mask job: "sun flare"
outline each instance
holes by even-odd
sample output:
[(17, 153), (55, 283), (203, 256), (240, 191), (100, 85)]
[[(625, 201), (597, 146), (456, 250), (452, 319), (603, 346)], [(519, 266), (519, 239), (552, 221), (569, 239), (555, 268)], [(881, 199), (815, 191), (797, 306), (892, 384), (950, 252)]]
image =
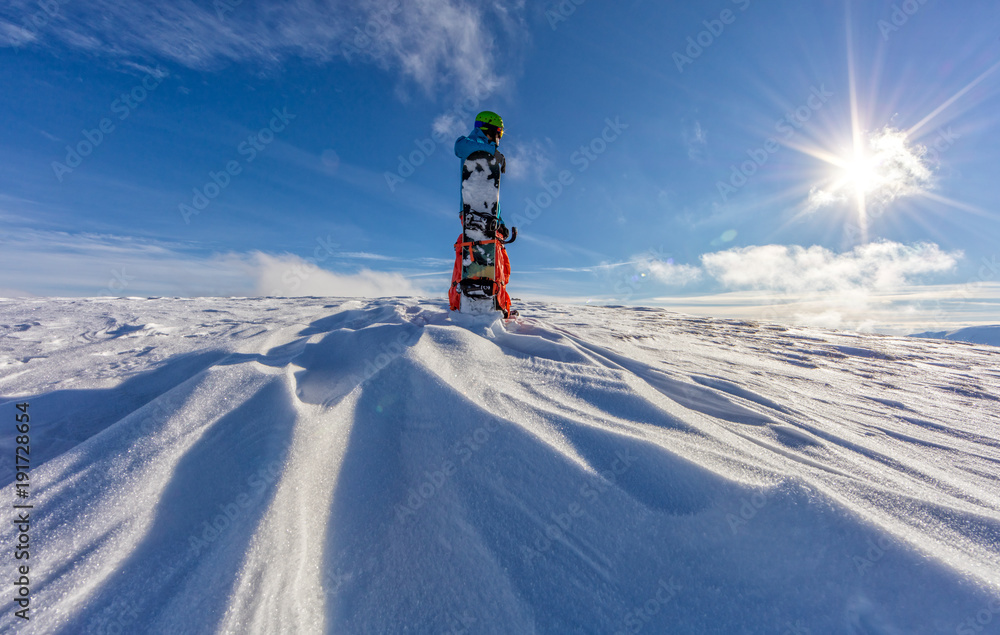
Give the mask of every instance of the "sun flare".
[(856, 208), (859, 222), (864, 224), (870, 209), (883, 209), (898, 198), (925, 193), (931, 186), (933, 171), (926, 158), (926, 147), (911, 142), (906, 132), (889, 127), (877, 131), (859, 134), (850, 150), (841, 155), (828, 155), (829, 170), (823, 182), (811, 189), (808, 208), (814, 210), (839, 202), (849, 202)]
[(879, 157), (860, 152), (846, 162), (841, 171), (838, 180), (857, 194), (866, 195), (876, 190), (886, 177), (880, 171), (881, 161)]
[[(848, 86), (850, 101), (850, 130), (831, 135), (832, 139), (840, 138), (842, 143), (821, 145), (801, 144), (793, 147), (825, 164), (808, 190), (808, 197), (801, 208), (801, 214), (811, 214), (819, 210), (835, 206), (850, 208), (854, 216), (852, 229), (863, 243), (867, 241), (869, 220), (885, 213), (900, 199), (911, 197), (923, 199), (981, 216), (991, 216), (988, 211), (947, 197), (935, 192), (935, 173), (940, 165), (940, 151), (950, 147), (955, 134), (949, 128), (939, 130), (935, 138), (926, 142), (926, 129), (935, 121), (940, 121), (943, 113), (1000, 69), (1000, 61), (994, 64), (907, 130), (887, 124), (881, 129), (868, 128), (865, 114), (872, 111), (872, 104), (865, 104), (858, 91), (853, 38), (848, 4), (847, 53)], [(850, 134), (845, 140), (843, 132)]]

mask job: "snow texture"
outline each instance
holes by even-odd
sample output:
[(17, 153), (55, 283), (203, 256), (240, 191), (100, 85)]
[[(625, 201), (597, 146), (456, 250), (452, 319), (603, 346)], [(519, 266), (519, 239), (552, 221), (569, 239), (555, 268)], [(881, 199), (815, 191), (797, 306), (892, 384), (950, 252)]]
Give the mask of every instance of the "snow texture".
[[(16, 619), (9, 585), (1, 600), (0, 631), (31, 633), (809, 633), (1000, 633), (1000, 357), (995, 347), (685, 316), (661, 310), (525, 304), (517, 322), (450, 314), (442, 302), (410, 299), (342, 300), (310, 298), (0, 300), (0, 395), (2, 484), (13, 502), (14, 403), (31, 403), (31, 622)], [(12, 509), (0, 530), (8, 585), (14, 570)]]

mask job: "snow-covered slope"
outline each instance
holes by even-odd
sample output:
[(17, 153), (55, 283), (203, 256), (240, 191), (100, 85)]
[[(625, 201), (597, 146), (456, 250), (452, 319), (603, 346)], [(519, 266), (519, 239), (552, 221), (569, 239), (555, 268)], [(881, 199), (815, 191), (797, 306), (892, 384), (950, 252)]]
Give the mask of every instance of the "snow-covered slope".
[[(658, 310), (526, 305), (518, 322), (464, 321), (439, 302), (404, 299), (366, 301), (248, 298), (238, 299), (0, 300), (0, 447), (4, 490), (13, 502), (15, 403), (30, 403), (30, 623), (17, 619), (10, 589), (3, 596), (0, 630), (33, 633), (533, 633), (1000, 633), (1000, 352), (992, 347), (689, 317)], [(2, 525), (5, 579), (15, 575), (11, 546), (19, 538), (12, 507)]]
[(983, 344), (995, 346), (1000, 346), (1000, 325), (991, 325), (987, 326), (969, 327), (948, 331), (925, 332), (911, 335), (911, 337), (938, 339), (943, 339), (955, 341), (961, 341), (978, 344)]

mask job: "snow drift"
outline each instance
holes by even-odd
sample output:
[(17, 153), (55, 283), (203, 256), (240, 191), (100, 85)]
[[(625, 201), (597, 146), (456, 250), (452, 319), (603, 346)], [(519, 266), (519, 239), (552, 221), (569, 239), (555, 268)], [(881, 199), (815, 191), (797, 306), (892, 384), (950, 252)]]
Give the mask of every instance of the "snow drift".
[[(347, 301), (312, 298), (150, 299), (0, 300), (0, 417), (4, 418), (2, 483), (13, 501), (15, 403), (31, 404), (31, 621), (19, 620), (8, 586), (0, 616), (0, 630), (30, 633), (380, 633), (384, 632), (489, 633), (961, 633), (1000, 632), (1000, 356), (994, 347), (690, 317), (659, 310), (528, 304), (516, 323), (450, 316), (443, 303), (410, 299)], [(0, 538), (12, 546), (18, 530), (5, 521)], [(13, 576), (15, 560), (8, 550), (4, 568)]]

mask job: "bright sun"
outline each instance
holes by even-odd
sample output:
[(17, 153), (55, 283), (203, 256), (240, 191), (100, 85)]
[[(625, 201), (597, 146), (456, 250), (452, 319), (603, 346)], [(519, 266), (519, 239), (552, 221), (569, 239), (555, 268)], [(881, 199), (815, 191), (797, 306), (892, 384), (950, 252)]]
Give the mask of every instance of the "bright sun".
[(858, 153), (855, 157), (845, 162), (839, 181), (859, 195), (866, 195), (874, 191), (886, 180), (880, 169), (882, 162), (878, 156), (870, 156), (864, 153)]
[(830, 167), (826, 181), (810, 190), (809, 209), (818, 209), (837, 202), (848, 202), (856, 209), (859, 222), (864, 229), (870, 208), (881, 210), (898, 198), (925, 193), (930, 184), (932, 173), (931, 167), (925, 160), (926, 149), (912, 143), (905, 131), (887, 127), (873, 132), (859, 132), (851, 149), (839, 155), (826, 154), (822, 156)]
[(899, 199), (912, 196), (923, 198), (982, 216), (990, 216), (988, 211), (946, 197), (934, 192), (934, 172), (938, 164), (937, 156), (918, 141), (923, 131), (947, 109), (1000, 69), (1000, 61), (996, 63), (914, 125), (905, 130), (887, 124), (880, 129), (866, 129), (862, 114), (865, 110), (858, 96), (851, 28), (847, 33), (847, 46), (850, 104), (850, 136), (839, 147), (839, 151), (818, 145), (792, 145), (796, 149), (825, 163), (827, 168), (819, 175), (819, 180), (810, 187), (808, 198), (802, 208), (802, 214), (808, 214), (834, 205), (853, 207), (861, 241), (867, 241), (869, 217), (880, 215)]

